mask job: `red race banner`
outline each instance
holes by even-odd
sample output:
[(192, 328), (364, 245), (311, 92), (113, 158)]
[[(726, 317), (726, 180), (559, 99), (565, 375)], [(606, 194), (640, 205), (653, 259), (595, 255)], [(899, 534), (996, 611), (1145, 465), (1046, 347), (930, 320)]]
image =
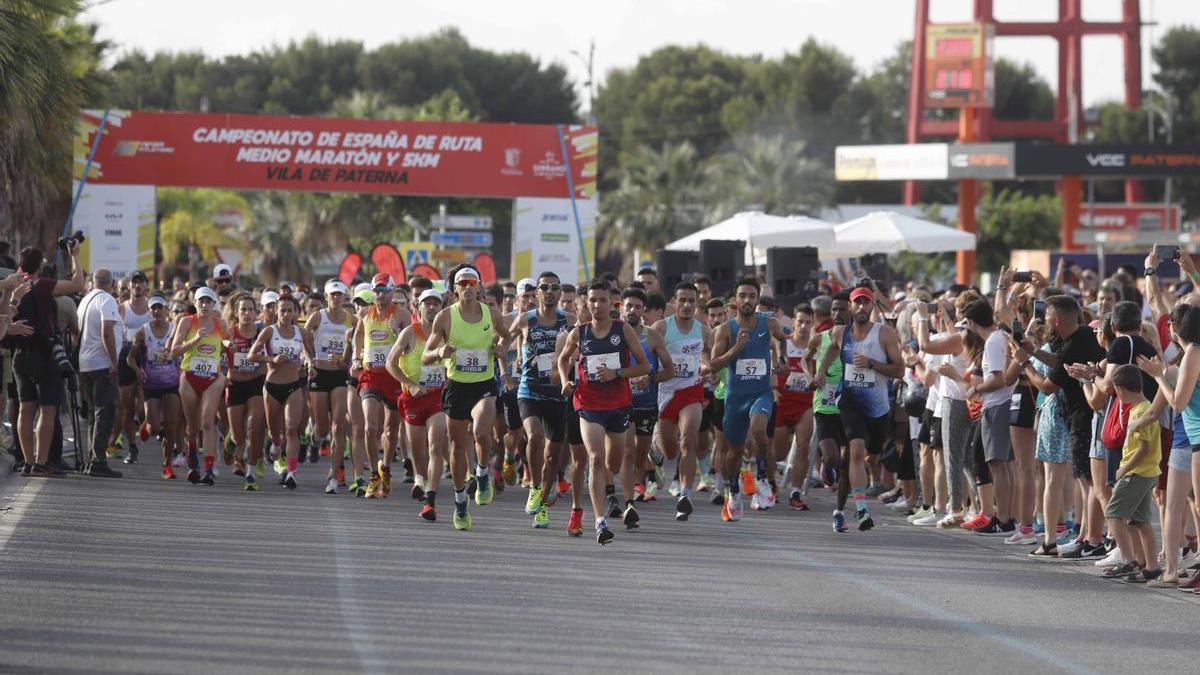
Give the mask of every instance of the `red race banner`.
[(390, 276), (393, 284), (406, 283), (405, 265), (402, 257), (394, 246), (390, 244), (381, 243), (374, 246), (369, 255), (378, 272), (386, 273)]
[[(513, 198), (518, 197), (569, 197), (569, 190), (558, 130), (562, 130), (577, 198), (591, 199), (596, 192), (598, 130), (594, 127), (482, 123), (359, 120), (306, 117), (110, 111), (88, 180), (92, 183), (225, 188), (243, 190), (277, 190)], [(75, 178), (79, 178), (103, 111), (85, 110), (81, 114), (76, 146)]]
[(412, 274), (423, 276), (431, 280), (437, 280), (441, 278), (440, 274), (436, 268), (424, 263), (420, 263), (413, 267)]
[(362, 257), (357, 253), (351, 252), (344, 257), (339, 267), (339, 271), (337, 277), (345, 284), (349, 285), (361, 267), (362, 263)]
[(492, 256), (486, 253), (482, 253), (474, 257), (473, 263), (480, 273), (481, 281), (485, 284), (490, 284), (495, 283), (496, 279), (495, 265)]

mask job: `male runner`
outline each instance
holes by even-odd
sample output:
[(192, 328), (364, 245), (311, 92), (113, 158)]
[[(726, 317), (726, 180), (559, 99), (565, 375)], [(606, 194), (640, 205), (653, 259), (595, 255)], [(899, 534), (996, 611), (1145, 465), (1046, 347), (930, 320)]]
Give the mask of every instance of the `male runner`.
[(354, 357), (351, 375), (359, 379), (359, 391), (365, 422), (366, 448), (372, 471), (366, 494), (366, 498), (387, 498), (391, 491), (391, 475), (390, 466), (393, 459), (399, 431), (400, 415), (398, 408), (400, 384), (386, 369), (387, 358), (400, 333), (411, 321), (411, 317), (391, 302), (393, 288), (390, 276), (385, 273), (378, 273), (372, 279), (375, 304), (359, 323), (354, 335)]
[[(628, 379), (648, 375), (650, 367), (634, 329), (621, 321), (611, 319), (611, 290), (607, 282), (597, 281), (588, 288), (588, 304), (592, 317), (591, 322), (572, 329), (558, 358), (563, 395), (571, 394), (579, 414), (583, 439), (589, 455), (590, 474), (589, 487), (596, 522), (597, 542), (603, 546), (614, 538), (605, 518), (605, 496), (606, 476), (620, 471), (624, 457), (623, 440), (630, 420), (632, 397)], [(622, 521), (630, 529), (637, 527), (639, 517), (633, 506), (632, 474), (625, 487), (626, 506)], [(571, 358), (577, 350), (581, 355), (576, 371), (577, 385), (569, 380)], [(632, 368), (624, 366), (631, 354), (634, 362)]]
[(792, 334), (784, 340), (780, 351), (781, 367), (776, 384), (778, 395), (775, 424), (775, 435), (772, 441), (774, 462), (786, 459), (794, 435), (796, 451), (792, 461), (791, 484), (789, 506), (794, 510), (809, 510), (801, 495), (809, 468), (809, 448), (813, 432), (813, 392), (811, 388), (812, 375), (807, 363), (810, 357), (809, 343), (812, 338), (813, 310), (809, 304), (801, 303), (794, 308), (794, 328)]
[[(632, 396), (632, 414), (633, 428), (627, 432), (625, 457), (621, 469), (621, 478), (628, 499), (629, 484), (636, 481), (640, 471), (645, 471), (649, 466), (649, 454), (652, 436), (658, 419), (657, 398), (659, 383), (674, 376), (673, 366), (661, 335), (649, 328), (643, 320), (648, 300), (646, 293), (640, 289), (630, 288), (622, 293), (622, 319), (638, 334), (640, 344), (650, 364), (650, 375), (629, 379)], [(632, 492), (637, 497), (645, 498), (645, 485), (637, 481)]]
[[(766, 314), (755, 312), (759, 301), (760, 286), (756, 278), (746, 277), (738, 281), (734, 289), (738, 315), (717, 329), (709, 365), (715, 371), (732, 365), (728, 378), (723, 426), (730, 450), (715, 459), (728, 485), (721, 517), (728, 523), (740, 520), (743, 509), (738, 470), (742, 456), (752, 456), (757, 459), (760, 479), (754, 496), (769, 508), (773, 501), (773, 495), (765, 479), (768, 423), (774, 408), (771, 373), (772, 357), (772, 340), (785, 340), (777, 321)], [(752, 441), (752, 453), (747, 453), (747, 434)]]
[(511, 338), (499, 311), (480, 302), (480, 275), (474, 267), (464, 264), (457, 267), (452, 276), (458, 296), (458, 302), (438, 312), (424, 350), (423, 363), (430, 366), (442, 360), (447, 370), (447, 383), (442, 395), (442, 408), (449, 418), (448, 426), (452, 451), (450, 461), (455, 494), (454, 528), (460, 530), (471, 529), (471, 520), (467, 508), (466, 474), (468, 469), (467, 449), (473, 433), (477, 461), (475, 501), (477, 505), (489, 505), (495, 497), (488, 468), (493, 446), (492, 427), (495, 418), (497, 390), (494, 378), (497, 334), (504, 342)]
[[(874, 305), (874, 294), (868, 288), (860, 287), (853, 290), (850, 295), (852, 322), (849, 326), (834, 327), (831, 337), (833, 343), (839, 346), (839, 351), (827, 350), (817, 367), (813, 385), (815, 389), (825, 386), (826, 371), (834, 359), (841, 357), (843, 371), (839, 413), (848, 446), (848, 457), (844, 456), (841, 469), (848, 470), (849, 495), (853, 495), (859, 531), (870, 530), (874, 524), (867, 508), (865, 494), (867, 453), (880, 454), (887, 439), (890, 408), (890, 398), (886, 379), (898, 379), (904, 375), (904, 366), (896, 330), (888, 325), (872, 322), (871, 316)], [(847, 499), (839, 489), (838, 505), (833, 515), (833, 529), (839, 532), (847, 531), (843, 510)]]
[(387, 370), (404, 387), (401, 396), (415, 476), (412, 497), (425, 500), (418, 517), (429, 522), (436, 522), (436, 492), (442, 473), (448, 442), (445, 415), (441, 408), (441, 398), (446, 382), (446, 370), (443, 364), (422, 365), (424, 346), (432, 329), (433, 322), (442, 308), (442, 294), (427, 288), (418, 297), (418, 320), (401, 332), (388, 357)]
[(553, 383), (552, 374), (555, 368), (555, 348), (557, 337), (575, 325), (575, 317), (558, 306), (561, 287), (559, 276), (550, 270), (539, 274), (536, 295), (537, 307), (518, 315), (509, 330), (520, 341), (519, 371), (520, 383), (516, 393), (521, 420), (527, 437), (527, 450), (532, 482), (525, 508), (526, 513), (534, 516), (533, 527), (546, 529), (549, 525), (548, 504), (556, 502), (558, 472), (563, 466), (563, 443), (566, 433), (561, 388)]
[(136, 372), (128, 363), (128, 356), (138, 329), (150, 322), (152, 318), (150, 311), (147, 292), (148, 282), (146, 275), (138, 269), (130, 277), (130, 298), (120, 306), (123, 325), (123, 330), (118, 331), (122, 341), (118, 361), (118, 381), (119, 387), (118, 414), (114, 428), (114, 437), (119, 434), (124, 434), (126, 441), (129, 445), (125, 463), (132, 464), (137, 463), (139, 450), (134, 428), (134, 418), (137, 405), (138, 394), (141, 389)]
[(696, 473), (699, 448), (699, 433), (704, 395), (700, 379), (709, 369), (708, 361), (712, 342), (711, 331), (695, 318), (698, 299), (696, 287), (689, 282), (682, 282), (675, 287), (675, 313), (652, 326), (664, 339), (673, 366), (674, 378), (660, 382), (658, 396), (659, 418), (658, 432), (659, 446), (670, 460), (679, 457), (680, 491), (676, 507), (676, 520), (686, 521), (692, 512), (691, 487)]

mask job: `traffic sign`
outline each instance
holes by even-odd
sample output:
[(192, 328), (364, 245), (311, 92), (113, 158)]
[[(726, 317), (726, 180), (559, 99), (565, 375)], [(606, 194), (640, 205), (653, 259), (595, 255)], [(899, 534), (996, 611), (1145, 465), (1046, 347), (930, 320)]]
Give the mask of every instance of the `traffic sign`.
[(466, 248), (488, 248), (492, 246), (493, 240), (492, 233), (488, 232), (432, 232), (431, 237), (431, 243), (436, 245)]
[(474, 230), (490, 230), (494, 227), (492, 217), (487, 215), (432, 215), (430, 221), (430, 226), (434, 229), (440, 228), (447, 229)]

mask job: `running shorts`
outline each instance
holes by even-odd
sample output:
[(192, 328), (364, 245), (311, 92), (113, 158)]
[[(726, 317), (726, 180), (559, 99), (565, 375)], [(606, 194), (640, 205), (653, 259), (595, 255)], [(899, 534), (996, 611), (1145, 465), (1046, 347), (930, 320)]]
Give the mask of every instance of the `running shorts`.
[(495, 380), (490, 379), (479, 382), (466, 383), (449, 380), (442, 392), (441, 402), (443, 410), (451, 420), (471, 420), (471, 413), (477, 403), (486, 398), (497, 396), (497, 385)]
[(749, 429), (751, 416), (759, 414), (770, 419), (774, 405), (772, 394), (769, 390), (761, 393), (746, 395), (738, 395), (733, 392), (727, 392), (726, 397), (723, 424), (723, 431), (730, 445), (736, 447), (743, 446), (746, 441)]
[(566, 435), (566, 422), (567, 415), (561, 400), (551, 399), (518, 399), (517, 406), (521, 420), (528, 418), (537, 418), (541, 420), (545, 436), (551, 443), (562, 443)]

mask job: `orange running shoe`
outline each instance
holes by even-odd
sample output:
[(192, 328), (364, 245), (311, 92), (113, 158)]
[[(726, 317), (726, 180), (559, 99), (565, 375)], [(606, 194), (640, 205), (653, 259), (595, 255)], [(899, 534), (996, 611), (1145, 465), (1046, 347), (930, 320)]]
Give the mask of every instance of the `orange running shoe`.
[(427, 503), (423, 505), (418, 517), (428, 522), (436, 522), (436, 508), (432, 505)]
[(335, 477), (339, 486), (345, 486), (345, 466), (339, 466), (336, 470)]
[(728, 506), (730, 500), (727, 495), (725, 500), (723, 501), (721, 511), (721, 517), (724, 522), (730, 522), (731, 518), (729, 513)]
[(570, 536), (581, 536), (583, 532), (582, 520), (583, 514), (583, 508), (579, 508), (575, 509), (573, 508), (567, 524), (567, 531)]
[(377, 466), (380, 479), (380, 484), (377, 497), (382, 498), (386, 498), (390, 496), (391, 490), (391, 476), (390, 467), (385, 467), (380, 459)]
[(322, 439), (319, 449), (319, 457), (326, 457), (330, 455), (331, 450), (330, 441), (327, 439)]
[(151, 433), (149, 422), (143, 422), (140, 428), (139, 434), (143, 442), (148, 441)]
[(176, 476), (170, 464), (162, 466), (162, 479), (166, 480), (175, 479)]
[(742, 483), (742, 493), (748, 496), (752, 496), (757, 493), (755, 475), (749, 469), (741, 469), (740, 476)]

